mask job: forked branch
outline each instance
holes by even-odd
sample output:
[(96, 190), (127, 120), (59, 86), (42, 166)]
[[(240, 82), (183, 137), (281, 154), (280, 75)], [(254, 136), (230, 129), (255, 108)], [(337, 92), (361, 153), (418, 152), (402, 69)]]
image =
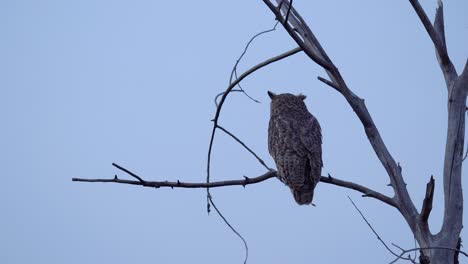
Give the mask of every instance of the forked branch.
[(423, 24), (433, 43), (435, 48), (438, 61), (443, 72), (446, 83), (448, 88), (450, 87), (457, 76), (456, 70), (450, 59), (448, 55), (446, 43), (445, 38), (444, 21), (443, 10), (443, 4), (441, 0), (438, 0), (438, 5), (435, 16), (434, 25), (432, 25), (429, 19), (424, 10), (418, 1), (419, 0), (409, 0), (412, 6)]

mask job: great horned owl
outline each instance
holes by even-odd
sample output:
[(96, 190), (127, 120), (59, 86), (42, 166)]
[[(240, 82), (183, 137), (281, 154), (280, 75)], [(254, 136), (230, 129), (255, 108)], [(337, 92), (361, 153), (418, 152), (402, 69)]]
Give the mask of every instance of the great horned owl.
[(318, 121), (308, 110), (303, 100), (307, 97), (303, 95), (295, 95), (286, 93), (278, 95), (268, 91), (268, 94), (271, 99), (271, 110), (268, 133), (268, 140), (269, 152), (275, 161), (277, 167), (280, 180), (286, 184), (291, 190), (297, 203), (301, 205), (312, 203), (315, 185), (320, 181), (322, 166), (322, 140), (321, 129)]

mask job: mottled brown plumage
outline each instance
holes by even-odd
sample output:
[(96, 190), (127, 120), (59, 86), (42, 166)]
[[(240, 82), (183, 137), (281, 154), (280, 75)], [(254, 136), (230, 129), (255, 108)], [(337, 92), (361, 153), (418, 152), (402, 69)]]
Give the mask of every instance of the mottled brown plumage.
[(286, 184), (291, 190), (297, 203), (301, 205), (312, 203), (315, 185), (316, 186), (320, 179), (322, 167), (322, 139), (320, 126), (316, 118), (308, 111), (303, 99), (307, 98), (303, 95), (281, 94), (277, 95), (269, 91), (268, 93), (271, 99), (271, 113), (268, 132), (268, 141), (269, 151), (275, 162), (277, 167), (280, 180)]

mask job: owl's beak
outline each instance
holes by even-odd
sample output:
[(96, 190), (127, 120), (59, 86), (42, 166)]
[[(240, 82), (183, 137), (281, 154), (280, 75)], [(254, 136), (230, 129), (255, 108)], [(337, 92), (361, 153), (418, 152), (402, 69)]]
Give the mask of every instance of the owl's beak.
[(273, 99), (274, 99), (275, 96), (276, 98), (276, 94), (270, 91), (267, 92), (270, 98)]

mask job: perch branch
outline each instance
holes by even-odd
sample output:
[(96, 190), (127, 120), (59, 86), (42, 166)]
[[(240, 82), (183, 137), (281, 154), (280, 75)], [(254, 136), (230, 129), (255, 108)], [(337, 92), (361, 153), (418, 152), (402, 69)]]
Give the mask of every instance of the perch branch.
[[(244, 179), (240, 180), (232, 180), (212, 182), (206, 183), (207, 182), (199, 183), (191, 183), (176, 181), (177, 182), (163, 181), (127, 180), (118, 178), (117, 176), (112, 179), (97, 179), (73, 178), (72, 181), (81, 182), (90, 182), (113, 183), (136, 185), (155, 188), (167, 187), (174, 188), (211, 188), (229, 186), (244, 186), (259, 183), (271, 178), (277, 177), (277, 171), (271, 170), (257, 177), (250, 178), (244, 176)], [(329, 175), (327, 176), (321, 176), (320, 181), (326, 183), (354, 190), (362, 193), (364, 197), (372, 197), (396, 208), (397, 208), (397, 203), (391, 198), (385, 195), (358, 184), (334, 178)], [(115, 167), (134, 177), (136, 176), (141, 179), (141, 177), (117, 164), (113, 163)]]
[(116, 177), (112, 179), (95, 179), (73, 178), (72, 181), (83, 182), (94, 182), (111, 183), (115, 183), (135, 185), (140, 185), (146, 187), (159, 188), (163, 187), (178, 188), (211, 188), (229, 186), (244, 186), (261, 182), (271, 178), (276, 177), (276, 171), (270, 171), (262, 175), (254, 178), (248, 178), (246, 177), (242, 180), (232, 180), (212, 182), (206, 183), (207, 182), (199, 183), (192, 183), (176, 181), (177, 182), (163, 181), (142, 181), (128, 180), (120, 179)]

